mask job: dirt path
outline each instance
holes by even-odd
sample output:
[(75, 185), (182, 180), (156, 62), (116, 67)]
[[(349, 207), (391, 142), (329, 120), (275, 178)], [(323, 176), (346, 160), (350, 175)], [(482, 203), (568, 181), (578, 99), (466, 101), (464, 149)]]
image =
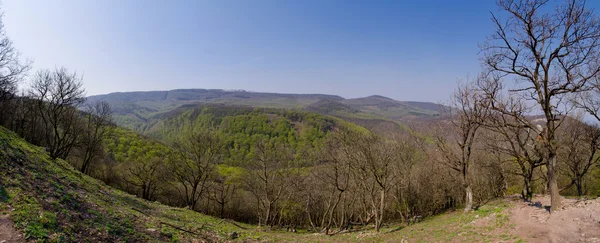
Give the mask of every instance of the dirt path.
[(25, 241), (21, 233), (20, 233), (14, 229), (12, 220), (6, 215), (0, 215), (0, 243), (16, 243), (25, 242)]
[(546, 209), (550, 204), (550, 198), (546, 196), (534, 198), (532, 203), (517, 201), (511, 213), (511, 222), (514, 226), (515, 234), (528, 242), (596, 242), (600, 243), (600, 198), (592, 200), (563, 199), (562, 201), (564, 206), (558, 211), (550, 215)]

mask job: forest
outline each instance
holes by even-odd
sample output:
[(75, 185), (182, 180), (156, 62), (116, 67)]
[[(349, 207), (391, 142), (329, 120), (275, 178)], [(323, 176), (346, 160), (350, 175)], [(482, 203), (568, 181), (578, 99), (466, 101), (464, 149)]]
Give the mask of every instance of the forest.
[[(0, 124), (31, 143), (45, 148), (50, 157), (67, 161), (81, 172), (145, 200), (193, 210), (205, 214), (273, 229), (300, 230), (333, 234), (356, 227), (373, 226), (377, 232), (391, 222), (413, 224), (431, 216), (454, 210), (474, 211), (494, 199), (518, 194), (525, 202), (540, 194), (550, 195), (552, 200), (549, 211), (553, 212), (561, 208), (561, 197), (594, 198), (600, 196), (600, 51), (600, 19), (579, 0), (568, 1), (549, 12), (549, 1), (501, 1), (497, 3), (503, 15), (491, 15), (495, 30), (482, 46), (482, 73), (461, 81), (447, 103), (441, 104), (437, 118), (410, 123), (394, 131), (370, 130), (356, 123), (313, 110), (218, 104), (187, 104), (153, 116), (149, 122), (133, 132), (126, 120), (115, 122), (111, 105), (103, 101), (86, 101), (83, 77), (65, 67), (31, 72), (30, 63), (22, 61), (6, 35), (0, 39)], [(24, 80), (28, 80), (30, 85), (23, 88)]]

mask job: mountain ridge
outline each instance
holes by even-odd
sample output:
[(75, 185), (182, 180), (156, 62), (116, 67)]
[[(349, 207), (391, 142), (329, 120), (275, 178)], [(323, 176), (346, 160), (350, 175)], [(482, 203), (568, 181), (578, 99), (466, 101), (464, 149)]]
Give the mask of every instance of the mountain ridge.
[(149, 118), (178, 109), (204, 104), (219, 104), (233, 106), (245, 106), (257, 108), (276, 108), (304, 110), (324, 115), (328, 115), (351, 121), (363, 121), (361, 125), (370, 124), (370, 120), (376, 120), (394, 122), (402, 122), (435, 119), (439, 117), (439, 105), (431, 102), (405, 101), (400, 101), (380, 95), (371, 95), (366, 97), (352, 98), (345, 98), (337, 95), (323, 94), (302, 94), (255, 92), (240, 90), (206, 89), (174, 89), (163, 91), (149, 91), (117, 92), (101, 95), (88, 96), (88, 102), (101, 101), (107, 102), (113, 109), (116, 122), (120, 125), (135, 130), (145, 126)]

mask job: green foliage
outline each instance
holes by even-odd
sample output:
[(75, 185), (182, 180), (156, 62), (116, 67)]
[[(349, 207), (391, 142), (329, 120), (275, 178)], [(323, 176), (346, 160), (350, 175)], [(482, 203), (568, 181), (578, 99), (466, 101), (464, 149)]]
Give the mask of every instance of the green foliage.
[(129, 163), (135, 161), (146, 161), (151, 158), (165, 155), (171, 153), (171, 149), (155, 140), (146, 138), (130, 130), (117, 127), (110, 131), (104, 142), (107, 154), (118, 162), (125, 163)]
[(221, 164), (222, 165), (217, 165), (216, 170), (219, 176), (226, 178), (224, 183), (227, 184), (234, 184), (239, 182), (244, 174), (245, 170), (243, 168), (239, 167), (230, 166)]
[[(247, 163), (252, 152), (252, 148), (258, 141), (267, 140), (273, 144), (287, 144), (298, 154), (309, 155), (311, 151), (321, 146), (325, 138), (335, 127), (344, 126), (353, 126), (338, 119), (307, 112), (291, 110), (226, 106), (205, 105), (183, 110), (178, 113), (174, 113), (158, 123), (149, 130), (148, 135), (159, 140), (173, 142), (189, 134), (197, 134), (207, 131), (211, 131), (222, 140), (225, 151), (224, 162), (229, 165), (236, 166), (242, 166)], [(302, 160), (303, 156), (296, 156), (296, 163), (306, 165), (307, 161)]]

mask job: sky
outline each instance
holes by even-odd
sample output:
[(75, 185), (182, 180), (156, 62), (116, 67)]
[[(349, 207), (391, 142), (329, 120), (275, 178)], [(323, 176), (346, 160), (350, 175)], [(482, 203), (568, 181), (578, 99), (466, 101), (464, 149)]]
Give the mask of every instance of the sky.
[(217, 0), (163, 1), (111, 0), (103, 1), (81, 0), (4, 0), (1, 6), (6, 33), (11, 38), (22, 57), (33, 61), (33, 71), (63, 66), (82, 75), (87, 95), (129, 91), (169, 90), (184, 88), (239, 89), (262, 92), (335, 94), (348, 98), (362, 97), (377, 94), (400, 100), (437, 102), (447, 100), (459, 80), (469, 76), (476, 76), (480, 69), (479, 46), (493, 30), (489, 13), (498, 11), (493, 1), (452, 1), (442, 0), (398, 1), (272, 0)]

